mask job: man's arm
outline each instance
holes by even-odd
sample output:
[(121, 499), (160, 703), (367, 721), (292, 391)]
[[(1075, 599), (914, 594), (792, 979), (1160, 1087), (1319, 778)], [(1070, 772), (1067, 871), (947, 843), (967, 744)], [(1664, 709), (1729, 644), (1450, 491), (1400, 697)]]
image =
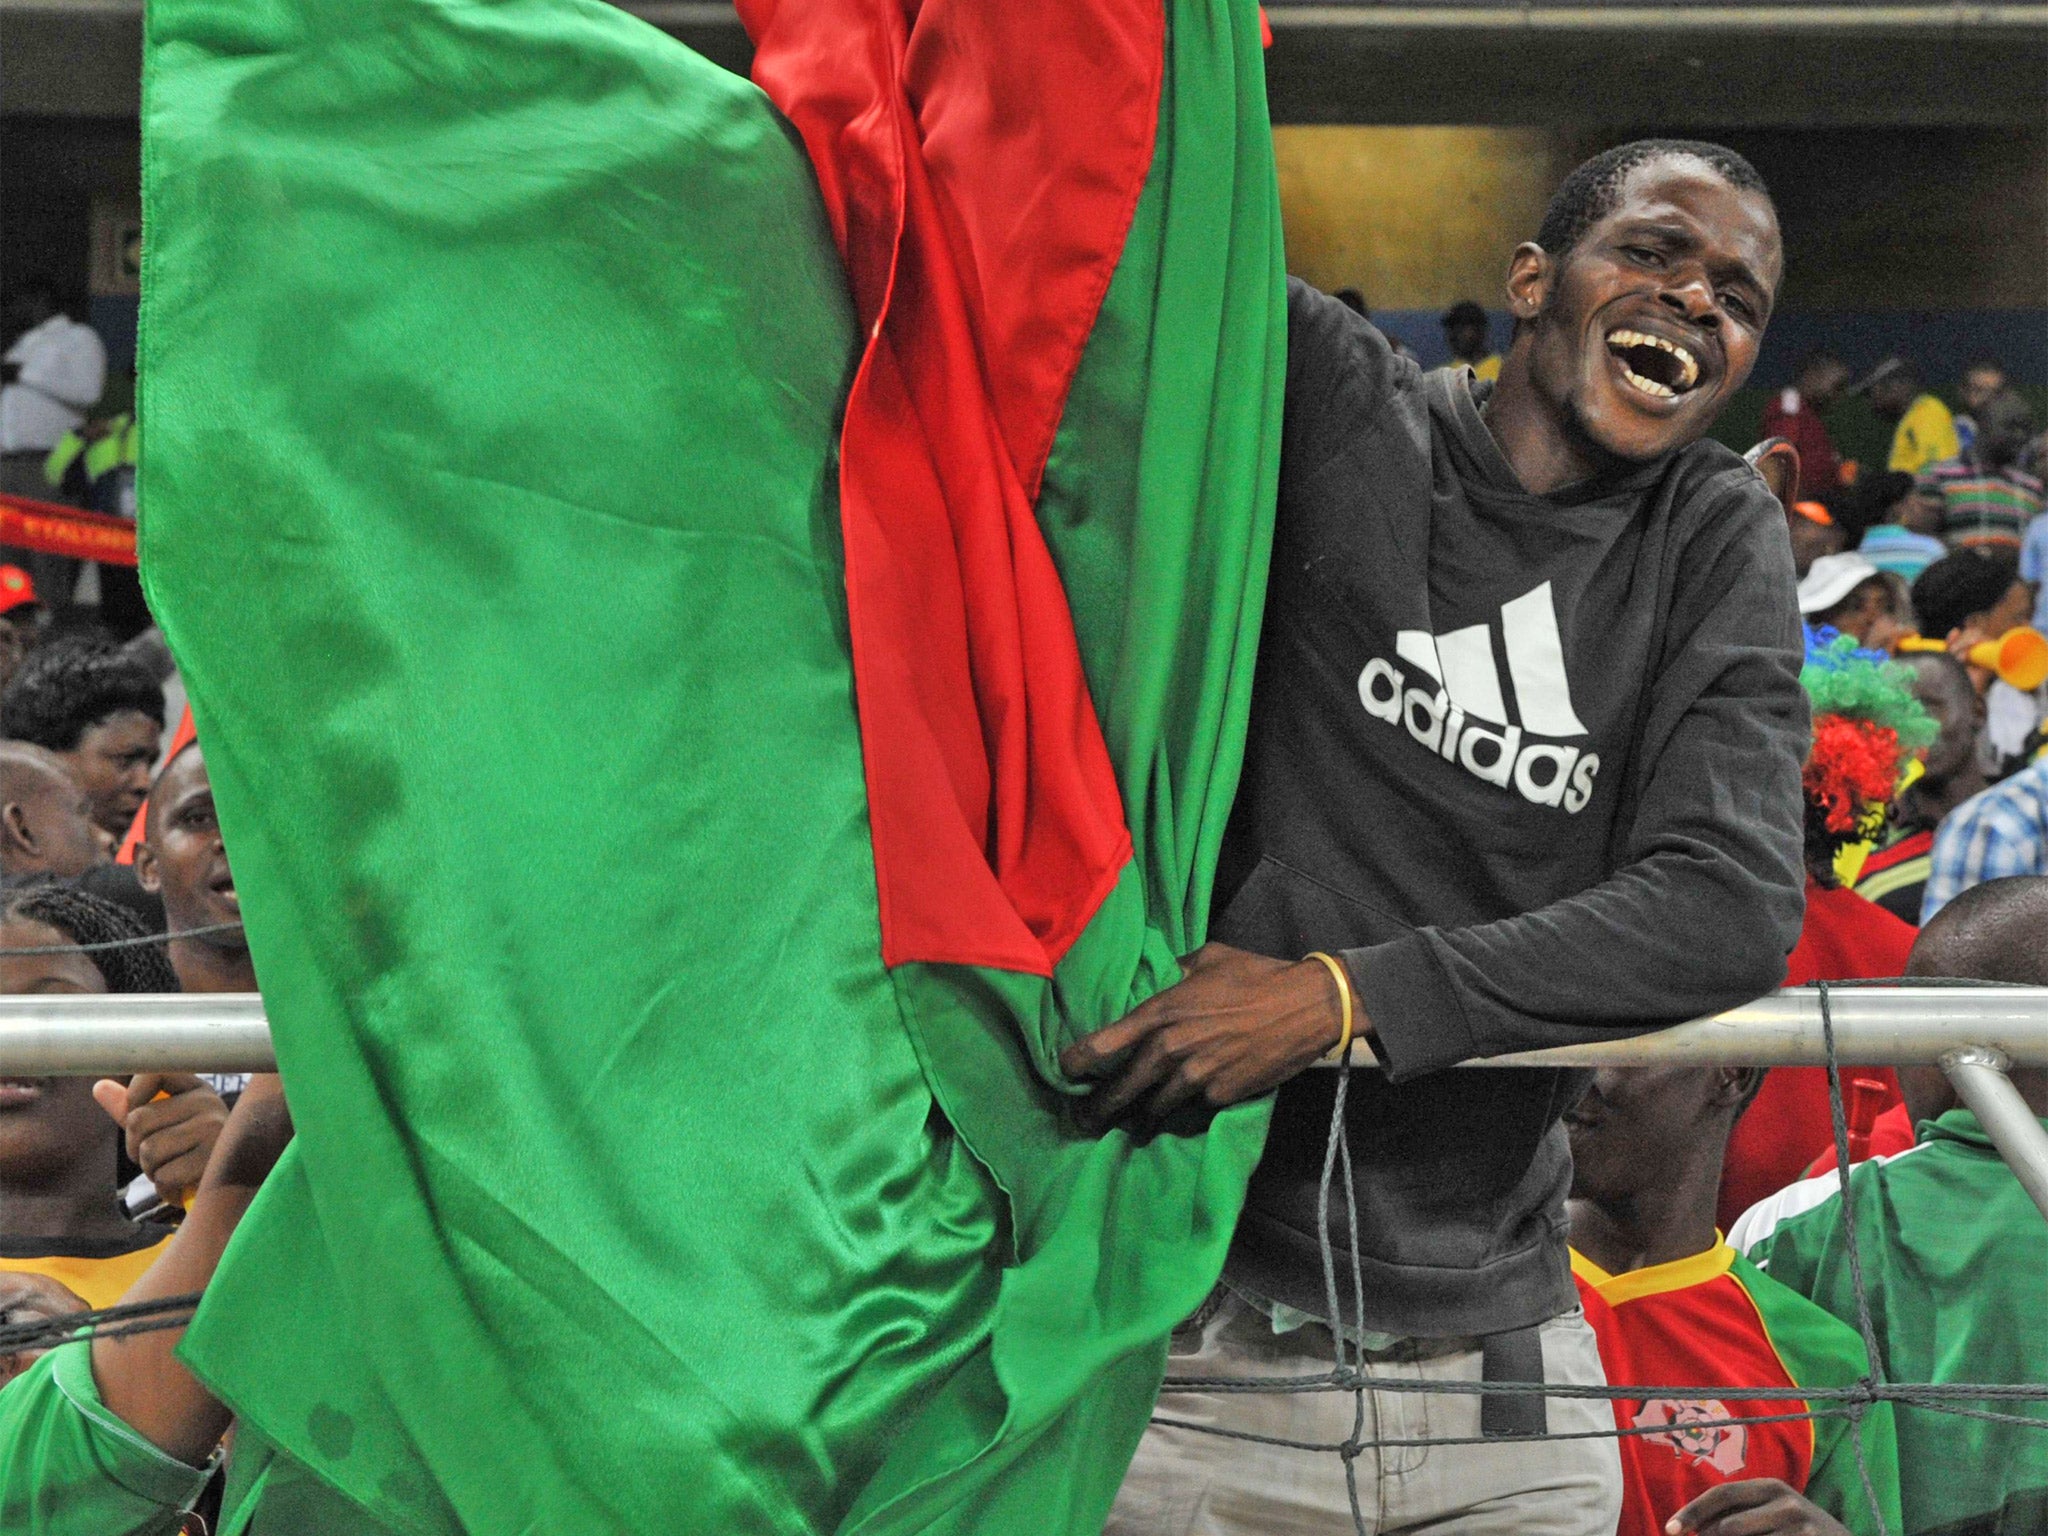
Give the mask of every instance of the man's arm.
[[(1398, 1080), (1478, 1056), (1641, 1032), (1746, 1001), (1778, 985), (1803, 912), (1801, 767), (1810, 723), (1798, 675), (1803, 652), (1789, 557), (1776, 504), (1751, 476), (1710, 524), (1726, 531), (1698, 577), (1682, 585), (1638, 751), (1649, 760), (1618, 872), (1593, 888), (1525, 914), (1474, 927), (1425, 929), (1344, 955), (1364, 1028), (1376, 1031), (1375, 1053)], [(1092, 1120), (1142, 1102), (1154, 1118), (1190, 1101), (1219, 1105), (1269, 1090), (1312, 1062), (1338, 1038), (1341, 999), (1318, 963), (1290, 964), (1210, 945), (1184, 982), (1062, 1054), (1069, 1075), (1117, 1077), (1082, 1114)]]
[[(291, 1136), (291, 1122), (277, 1077), (253, 1077), (223, 1129), (186, 1218), (167, 1250), (121, 1299), (127, 1304), (203, 1291), (211, 1279), (231, 1235)], [(231, 1415), (173, 1354), (183, 1329), (168, 1329), (119, 1337), (95, 1336), (91, 1346), (91, 1372), (105, 1407), (155, 1447), (181, 1461), (197, 1466), (209, 1457), (228, 1427)]]

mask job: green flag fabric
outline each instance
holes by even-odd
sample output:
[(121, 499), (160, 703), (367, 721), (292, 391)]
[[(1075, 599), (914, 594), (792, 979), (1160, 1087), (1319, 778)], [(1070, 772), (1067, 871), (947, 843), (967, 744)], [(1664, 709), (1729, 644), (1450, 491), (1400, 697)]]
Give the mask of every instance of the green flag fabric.
[(1054, 1053), (1167, 983), (1204, 932), (1208, 883), (1237, 772), (1271, 529), (1284, 332), (1278, 222), (1255, 6), (1212, 0), (1173, 3), (1155, 163), (1057, 434), (1039, 503), (1132, 827), (1135, 861), (1053, 976), (882, 962), (835, 522), (835, 427), (856, 345), (844, 284), (800, 145), (754, 88), (599, 0), (157, 0), (147, 14), (141, 501), (143, 578), (193, 700), (299, 1136), (239, 1232), (183, 1351), (242, 1419), (227, 1530), (455, 1532), (1098, 1530), (1163, 1371), (1165, 1333), (1212, 1285), (1264, 1130), (1263, 1105), (1226, 1112), (1204, 1135), (1082, 1138), (1063, 1117)]

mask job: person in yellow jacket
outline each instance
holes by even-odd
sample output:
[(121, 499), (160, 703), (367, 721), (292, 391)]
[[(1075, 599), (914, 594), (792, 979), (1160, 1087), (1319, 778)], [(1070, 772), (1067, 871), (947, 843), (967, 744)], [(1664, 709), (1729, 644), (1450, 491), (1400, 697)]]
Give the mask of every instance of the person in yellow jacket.
[(1896, 356), (1883, 360), (1852, 391), (1867, 394), (1874, 413), (1895, 425), (1886, 468), (1915, 475), (1930, 465), (1959, 457), (1961, 446), (1953, 415), (1946, 403), (1924, 389), (1915, 366)]

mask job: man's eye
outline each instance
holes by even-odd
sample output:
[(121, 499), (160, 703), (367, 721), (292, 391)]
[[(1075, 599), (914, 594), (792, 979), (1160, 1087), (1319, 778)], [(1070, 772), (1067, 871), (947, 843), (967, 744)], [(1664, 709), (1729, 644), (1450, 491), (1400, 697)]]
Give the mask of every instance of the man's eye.
[(1633, 260), (1642, 265), (1653, 267), (1660, 267), (1664, 265), (1664, 258), (1662, 253), (1652, 248), (1637, 246), (1624, 247), (1624, 252)]
[(1755, 308), (1741, 293), (1725, 292), (1719, 298), (1724, 307), (1746, 321), (1753, 320), (1755, 316)]

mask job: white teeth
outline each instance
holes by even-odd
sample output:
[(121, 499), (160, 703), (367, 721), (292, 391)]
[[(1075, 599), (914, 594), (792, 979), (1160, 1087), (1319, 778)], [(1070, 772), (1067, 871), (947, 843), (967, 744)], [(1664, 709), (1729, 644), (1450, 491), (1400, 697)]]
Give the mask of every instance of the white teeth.
[(1689, 390), (1696, 384), (1700, 371), (1697, 361), (1686, 348), (1657, 335), (1626, 329), (1618, 329), (1607, 336), (1609, 347), (1648, 346), (1665, 352), (1679, 361), (1682, 370), (1677, 390), (1643, 378), (1624, 366), (1631, 383), (1655, 395), (1670, 397), (1683, 390)]

